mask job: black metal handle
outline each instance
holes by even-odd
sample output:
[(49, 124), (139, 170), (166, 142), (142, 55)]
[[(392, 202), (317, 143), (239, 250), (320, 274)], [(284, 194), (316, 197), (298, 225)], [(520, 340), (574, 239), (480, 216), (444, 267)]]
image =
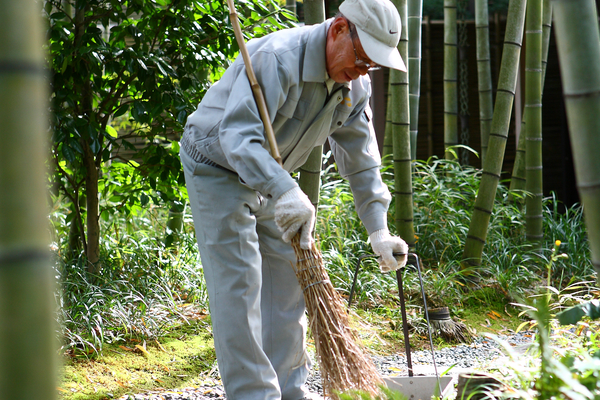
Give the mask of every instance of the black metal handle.
[[(397, 280), (402, 319), (403, 333), (405, 344), (405, 350), (406, 354), (408, 375), (411, 377), (413, 376), (413, 370), (409, 338), (408, 324), (405, 304), (401, 268), (396, 271), (396, 280)], [(353, 297), (358, 273), (362, 260), (369, 257), (376, 257), (376, 255), (370, 254), (359, 256), (354, 274), (353, 283), (350, 292), (348, 302), (348, 307), (350, 307)], [(407, 253), (392, 253), (395, 258), (407, 256)], [(408, 253), (408, 256), (413, 256), (416, 260), (417, 264), (419, 265), (420, 261), (418, 257), (415, 253)]]

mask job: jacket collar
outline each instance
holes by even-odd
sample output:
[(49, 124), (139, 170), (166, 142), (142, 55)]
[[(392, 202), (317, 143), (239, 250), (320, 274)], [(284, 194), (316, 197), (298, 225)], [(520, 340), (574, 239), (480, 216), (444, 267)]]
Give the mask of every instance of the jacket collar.
[[(324, 22), (314, 26), (309, 35), (305, 50), (302, 78), (304, 82), (325, 82), (328, 77), (326, 66), (326, 42), (328, 30), (334, 18), (330, 18)], [(352, 82), (342, 84), (334, 83), (333, 91), (341, 86), (345, 86), (351, 90)]]

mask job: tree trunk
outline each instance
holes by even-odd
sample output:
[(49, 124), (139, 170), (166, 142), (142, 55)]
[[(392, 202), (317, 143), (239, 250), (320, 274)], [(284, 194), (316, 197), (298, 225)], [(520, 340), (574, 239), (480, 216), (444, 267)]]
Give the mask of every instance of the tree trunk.
[[(318, 206), (320, 186), (320, 176), (322, 164), (323, 146), (316, 146), (312, 151), (304, 165), (300, 168), (299, 181), (299, 185), (309, 198), (316, 210)], [(310, 25), (320, 23), (325, 20), (324, 0), (304, 0), (304, 17), (306, 25)]]
[[(78, 212), (78, 204), (73, 204), (71, 208), (71, 213), (73, 214), (73, 218), (71, 220), (69, 228), (68, 247), (68, 254), (75, 256), (80, 254), (82, 247), (82, 241), (83, 243), (80, 227), (81, 221), (81, 217)], [(79, 200), (79, 195), (74, 198), (77, 203)]]
[(489, 21), (488, 4), (487, 0), (475, 0), (475, 7), (476, 41), (476, 48), (478, 75), (479, 109), (480, 126), (481, 148), (481, 163), (484, 164), (488, 146), (490, 128), (493, 114), (493, 87), (491, 73), (489, 34)]
[(87, 235), (87, 249), (86, 254), (88, 261), (88, 271), (92, 273), (98, 273), (100, 270), (99, 258), (100, 254), (100, 236), (99, 213), (99, 199), (98, 180), (99, 176), (97, 167), (96, 167), (94, 154), (87, 142), (82, 142), (84, 151), (83, 158), (86, 171), (85, 185), (86, 197), (86, 213)]
[(583, 205), (585, 222), (587, 228), (592, 260), (596, 272), (600, 273), (600, 158), (597, 153), (600, 148), (600, 78), (600, 41), (596, 7), (593, 0), (552, 0), (554, 22), (565, 104), (579, 195)]
[(185, 202), (177, 201), (172, 201), (168, 214), (166, 226), (166, 232), (164, 241), (165, 247), (171, 247), (179, 241), (180, 236), (183, 229), (184, 222), (185, 208)]
[[(88, 264), (87, 268), (89, 272), (97, 274), (100, 270), (99, 258), (100, 252), (99, 200), (98, 198), (99, 192), (98, 187), (99, 169), (96, 163), (96, 156), (90, 146), (90, 139), (81, 138), (80, 142), (83, 149), (83, 166), (86, 172), (85, 181), (86, 209), (86, 228), (87, 234), (84, 246)], [(91, 87), (89, 83), (86, 82), (79, 88), (81, 97), (81, 105), (83, 113), (87, 116), (88, 122), (93, 116), (93, 103)], [(75, 9), (75, 27), (74, 31), (76, 45), (81, 41), (86, 28), (86, 23), (85, 15), (88, 5), (83, 3), (80, 8)]]
[(43, 400), (56, 398), (57, 356), (58, 343), (55, 336), (54, 301), (54, 274), (50, 264), (48, 222), (46, 161), (48, 157), (48, 115), (48, 91), (43, 50), (44, 28), (40, 13), (40, 3), (32, 0), (13, 1), (0, 0), (0, 98), (0, 396), (0, 400)]
[[(524, 116), (521, 125), (521, 133), (517, 142), (517, 147), (510, 185), (510, 192), (524, 191), (526, 183), (525, 163), (526, 145), (526, 121)], [(542, 68), (542, 95), (544, 86), (550, 38), (552, 19), (552, 9), (550, 0), (543, 0), (543, 17)], [(509, 196), (509, 201), (515, 201), (514, 197), (511, 192)]]
[(408, 35), (409, 39), (408, 46), (409, 95), (410, 125), (411, 158), (416, 161), (416, 154), (419, 118), (419, 103), (420, 95), (421, 73), (422, 16), (422, 8), (423, 4), (422, 0), (408, 0), (407, 8), (408, 16)]
[(448, 147), (454, 146), (458, 145), (458, 127), (457, 123), (458, 113), (457, 88), (457, 27), (456, 23), (457, 5), (457, 0), (444, 0), (444, 70), (443, 74), (444, 86), (444, 138), (446, 151), (445, 158), (451, 160), (456, 158), (452, 152), (448, 151)]
[(542, 100), (541, 96), (542, 90), (542, 0), (527, 0), (526, 35), (527, 44), (526, 48), (525, 97), (526, 143), (526, 187), (527, 191), (526, 200), (526, 235), (527, 241), (533, 244), (535, 249), (541, 248), (543, 232), (542, 199), (543, 195), (542, 152), (542, 128), (541, 124)]
[(489, 223), (497, 188), (499, 182), (509, 128), (518, 70), (523, 32), (526, 4), (526, 0), (510, 0), (507, 19), (507, 23), (496, 99), (490, 133), (489, 148), (483, 167), (483, 172), (463, 254), (463, 260), (468, 265), (480, 265)]
[[(401, 238), (413, 249), (415, 243), (413, 216), (412, 175), (412, 164), (410, 140), (410, 126), (408, 72), (403, 72), (393, 69), (389, 71), (392, 91), (392, 110), (394, 166), (395, 184), (395, 222), (397, 231)], [(408, 34), (407, 29), (402, 29), (401, 36), (398, 48), (403, 59), (407, 61), (408, 49)], [(407, 0), (397, 0), (394, 2), (397, 7), (400, 15), (403, 27), (407, 27)]]

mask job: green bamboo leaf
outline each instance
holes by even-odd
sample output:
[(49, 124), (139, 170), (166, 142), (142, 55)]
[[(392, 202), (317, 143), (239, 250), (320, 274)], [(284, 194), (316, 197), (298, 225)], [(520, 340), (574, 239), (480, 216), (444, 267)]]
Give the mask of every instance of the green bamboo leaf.
[(571, 325), (575, 324), (579, 321), (586, 315), (592, 319), (600, 319), (600, 301), (596, 299), (585, 303), (572, 307), (557, 314), (557, 318), (561, 325)]

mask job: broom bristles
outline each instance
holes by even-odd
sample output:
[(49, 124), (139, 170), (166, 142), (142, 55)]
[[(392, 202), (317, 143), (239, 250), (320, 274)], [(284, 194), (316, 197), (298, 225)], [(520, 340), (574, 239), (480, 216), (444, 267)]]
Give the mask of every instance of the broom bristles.
[(299, 245), (299, 234), (292, 239), (292, 245), (296, 253), (297, 261), (295, 268), (296, 275), (303, 290), (310, 327), (313, 336), (317, 358), (320, 369), (324, 393), (333, 398), (338, 398), (335, 394), (350, 390), (358, 390), (367, 392), (375, 395), (379, 393), (379, 388), (383, 383), (382, 379), (369, 357), (364, 354), (356, 336), (349, 324), (348, 316), (343, 299), (331, 284), (320, 253), (314, 244), (310, 250), (302, 250)]

